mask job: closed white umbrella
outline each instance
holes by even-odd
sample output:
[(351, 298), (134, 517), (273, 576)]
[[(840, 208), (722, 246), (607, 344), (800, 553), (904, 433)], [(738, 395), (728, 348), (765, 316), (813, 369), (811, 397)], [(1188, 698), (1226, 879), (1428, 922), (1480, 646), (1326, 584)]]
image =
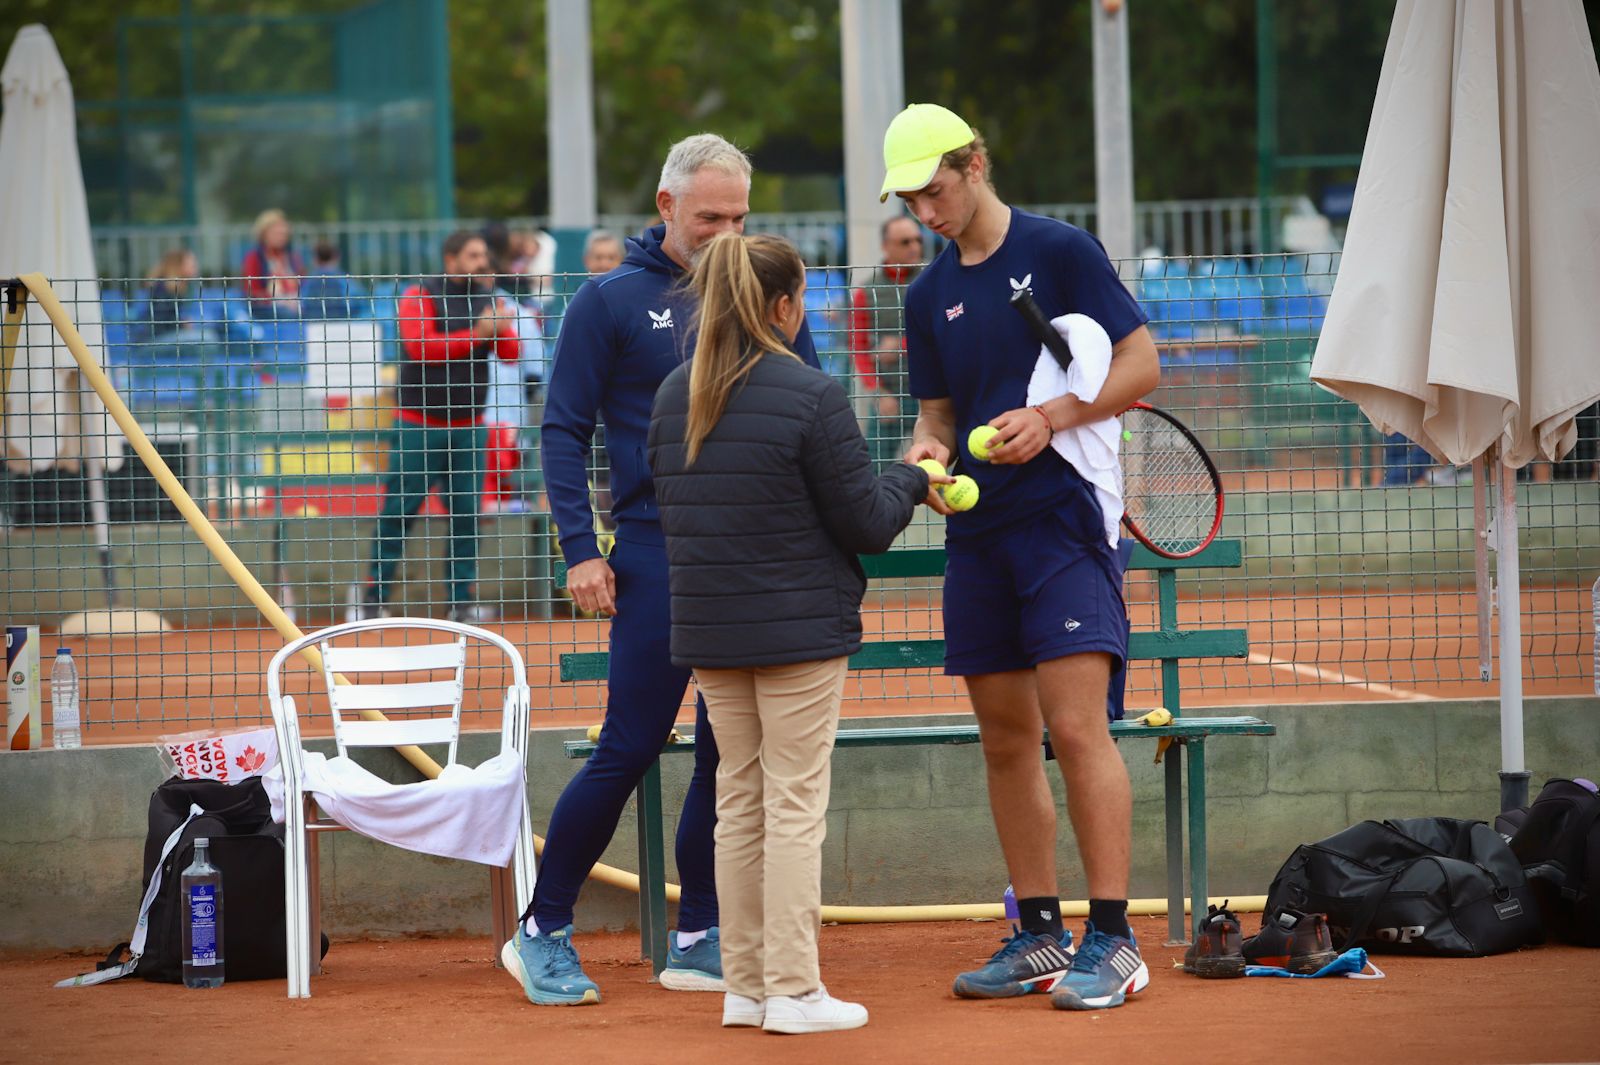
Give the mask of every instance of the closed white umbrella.
[(1580, 0), (1400, 0), (1390, 33), (1338, 278), (1310, 373), (1318, 384), (1357, 403), (1379, 430), (1406, 434), (1442, 461), (1460, 465), (1488, 456), (1501, 481), (1496, 543), (1501, 587), (1502, 802), (1527, 794), (1522, 752), (1520, 636), (1514, 470), (1539, 456), (1556, 460), (1577, 442), (1573, 415), (1600, 397), (1600, 78)]
[[(52, 37), (42, 25), (28, 25), (19, 31), (0, 70), (5, 112), (0, 117), (0, 280), (38, 271), (50, 278), (92, 352), (99, 356), (103, 348), (101, 313), (85, 191), (77, 145), (74, 97), (69, 77)], [(4, 449), (7, 468), (16, 473), (84, 469), (88, 476), (93, 516), (110, 605), (115, 606), (115, 582), (111, 571), (104, 474), (123, 465), (122, 437), (46, 318), (36, 310), (25, 314), (1, 369), (4, 379)], [(159, 616), (113, 612), (63, 625), (63, 630), (117, 631), (161, 625)]]

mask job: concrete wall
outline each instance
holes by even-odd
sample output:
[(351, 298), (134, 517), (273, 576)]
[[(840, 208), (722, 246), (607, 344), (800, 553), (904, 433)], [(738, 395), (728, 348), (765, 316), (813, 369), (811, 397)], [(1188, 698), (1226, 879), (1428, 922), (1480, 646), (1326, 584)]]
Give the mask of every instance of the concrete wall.
[[(1264, 711), (1280, 732), (1273, 739), (1219, 739), (1209, 742), (1211, 884), (1214, 895), (1259, 894), (1296, 843), (1318, 839), (1361, 819), (1427, 815), (1491, 818), (1498, 803), (1498, 717), (1492, 700), (1312, 705)], [(97, 747), (77, 751), (0, 753), (0, 948), (103, 948), (128, 937), (136, 913), (148, 794), (161, 779), (155, 751), (146, 747)], [(988, 812), (980, 752), (975, 746), (847, 750), (837, 754), (823, 874), (825, 900), (847, 905), (998, 901), (1006, 879)], [(324, 838), (323, 891), (326, 926), (334, 937), (488, 931), (487, 877), (475, 866), (414, 855), (341, 833)], [(1549, 775), (1600, 775), (1600, 700), (1589, 698), (1531, 699), (1526, 706), (1526, 741), (1534, 790)], [(1161, 768), (1152, 764), (1153, 743), (1123, 743), (1135, 787), (1134, 897), (1164, 895)], [(536, 732), (528, 766), (535, 831), (543, 831), (555, 799), (577, 766), (560, 752), (576, 729)], [(634, 896), (591, 883), (579, 907), (581, 927), (623, 927), (634, 923)], [(1082, 898), (1085, 887), (1065, 816), (1059, 827), (1063, 895)], [(635, 823), (631, 804), (604, 861), (635, 870)], [(676, 754), (664, 760), (668, 810), (679, 807), (691, 758)], [(390, 752), (373, 752), (372, 767), (393, 781), (416, 779), (413, 770)], [(477, 734), (464, 743), (463, 760), (477, 761), (495, 740)], [(917, 719), (898, 718), (876, 724), (913, 724)], [(1061, 798), (1060, 776), (1052, 771), (1052, 786)]]

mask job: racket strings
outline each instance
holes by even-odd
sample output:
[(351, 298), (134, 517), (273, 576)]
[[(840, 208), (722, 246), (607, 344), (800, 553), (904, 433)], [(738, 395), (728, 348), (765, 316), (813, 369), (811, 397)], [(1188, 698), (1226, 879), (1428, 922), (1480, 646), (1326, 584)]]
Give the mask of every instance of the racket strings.
[(1214, 526), (1219, 498), (1213, 474), (1199, 451), (1184, 433), (1159, 416), (1135, 408), (1124, 416), (1123, 435), (1124, 498), (1127, 518), (1157, 547), (1174, 552), (1191, 551), (1203, 542)]

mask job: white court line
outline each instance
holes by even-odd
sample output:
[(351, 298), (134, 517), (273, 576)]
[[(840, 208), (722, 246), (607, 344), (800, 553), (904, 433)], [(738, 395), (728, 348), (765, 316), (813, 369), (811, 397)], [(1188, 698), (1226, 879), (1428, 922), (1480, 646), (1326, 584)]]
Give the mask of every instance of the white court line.
[(1436, 701), (1437, 697), (1417, 692), (1400, 689), (1340, 672), (1274, 658), (1265, 654), (1251, 653), (1246, 660), (1252, 664), (1263, 665), (1327, 683), (1361, 687), (1376, 694), (1384, 695), (1403, 701)]

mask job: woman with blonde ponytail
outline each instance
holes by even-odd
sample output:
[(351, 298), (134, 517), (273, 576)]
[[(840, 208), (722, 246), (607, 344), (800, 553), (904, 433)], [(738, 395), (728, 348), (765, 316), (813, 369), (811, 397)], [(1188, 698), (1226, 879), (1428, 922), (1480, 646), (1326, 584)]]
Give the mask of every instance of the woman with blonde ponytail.
[(876, 476), (846, 393), (835, 380), (802, 362), (791, 349), (804, 317), (805, 270), (795, 247), (778, 237), (726, 234), (708, 244), (692, 278), (698, 301), (698, 335), (691, 363), (670, 373), (656, 395), (647, 446), (669, 561), (672, 661), (694, 670), (722, 756), (717, 775), (716, 874), (725, 993), (723, 1025), (797, 1033), (856, 1028), (867, 1022), (866, 1008), (828, 995), (816, 963), (821, 893), (820, 870), (833, 743), (848, 656), (861, 646), (860, 605), (867, 585), (857, 555), (886, 551), (929, 492), (929, 474), (902, 462)]

